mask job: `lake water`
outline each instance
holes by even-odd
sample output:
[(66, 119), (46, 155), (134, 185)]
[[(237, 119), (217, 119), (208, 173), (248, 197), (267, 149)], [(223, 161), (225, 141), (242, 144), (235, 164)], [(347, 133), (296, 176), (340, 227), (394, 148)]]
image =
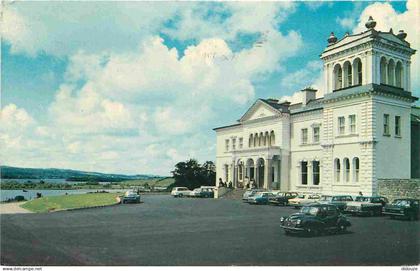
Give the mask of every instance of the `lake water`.
[[(86, 183), (84, 182), (67, 182), (66, 179), (0, 179), (0, 182), (14, 181), (20, 183), (32, 182), (33, 183), (40, 183), (38, 182), (43, 181), (46, 183), (64, 183), (73, 184)], [(107, 184), (111, 182), (109, 182), (98, 182), (101, 184)]]
[[(27, 192), (23, 192), (23, 190), (1, 190), (0, 193), (0, 201), (4, 201), (8, 199), (12, 199), (19, 195), (23, 196), (28, 200), (36, 198), (36, 193), (41, 193), (43, 197), (44, 196), (52, 196), (68, 194), (82, 194), (90, 192), (94, 192), (99, 191), (96, 189), (81, 189), (77, 190), (27, 190)], [(124, 192), (128, 190), (109, 190), (105, 189), (105, 191), (110, 192)], [(99, 190), (102, 191), (103, 189)]]

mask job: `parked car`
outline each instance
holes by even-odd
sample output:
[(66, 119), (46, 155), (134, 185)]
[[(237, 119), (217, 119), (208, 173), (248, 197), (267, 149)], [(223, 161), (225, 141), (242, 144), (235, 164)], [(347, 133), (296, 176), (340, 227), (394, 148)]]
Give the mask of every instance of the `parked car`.
[(248, 191), (247, 189), (243, 195), (242, 200), (246, 202), (248, 201), (249, 197), (254, 196), (257, 192), (261, 192), (265, 190), (262, 189), (248, 189)]
[(270, 204), (279, 205), (288, 205), (288, 201), (298, 196), (298, 193), (294, 192), (277, 192), (274, 196), (269, 198), (269, 202)]
[(268, 204), (269, 198), (270, 197), (274, 196), (273, 193), (269, 192), (258, 192), (254, 195), (249, 197), (247, 202), (251, 204)]
[(305, 195), (299, 195), (296, 197), (292, 199), (288, 200), (289, 205), (295, 207), (295, 208), (299, 208), (305, 205), (306, 205), (317, 202), (320, 198), (320, 195), (314, 194), (307, 194)]
[(412, 220), (418, 220), (420, 216), (419, 200), (415, 199), (405, 198), (401, 199), (396, 199), (390, 204), (385, 205), (383, 212), (384, 215), (389, 215), (391, 218), (400, 217)]
[(171, 192), (171, 195), (175, 197), (179, 197), (190, 196), (192, 192), (191, 190), (190, 190), (186, 187), (174, 187)]
[(352, 225), (348, 220), (339, 210), (335, 205), (329, 204), (313, 204), (302, 207), (299, 213), (296, 213), (289, 216), (281, 217), (280, 222), (281, 227), (283, 228), (286, 234), (291, 233), (303, 233), (316, 235), (322, 232), (331, 231), (340, 232), (344, 232)]
[(140, 196), (137, 192), (133, 191), (127, 191), (122, 198), (121, 201), (122, 204), (129, 203), (140, 203)]
[(360, 196), (356, 197), (355, 201), (349, 202), (348, 201), (347, 206), (344, 211), (348, 213), (350, 213), (354, 215), (369, 215), (367, 216), (381, 215), (382, 213), (382, 209), (388, 201), (385, 197), (379, 196)]
[(190, 195), (192, 197), (209, 198), (213, 198), (214, 196), (214, 189), (209, 187), (201, 187), (193, 190)]
[(331, 204), (337, 206), (340, 211), (344, 211), (347, 205), (347, 202), (349, 202), (353, 201), (353, 198), (349, 195), (340, 195), (334, 196), (326, 195), (322, 195), (320, 200), (318, 202), (322, 204)]

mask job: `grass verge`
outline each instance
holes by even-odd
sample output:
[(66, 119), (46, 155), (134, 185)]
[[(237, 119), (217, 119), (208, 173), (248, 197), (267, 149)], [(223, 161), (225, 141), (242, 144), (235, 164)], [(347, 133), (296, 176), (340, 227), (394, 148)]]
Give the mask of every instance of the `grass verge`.
[(64, 195), (56, 196), (52, 196), (44, 197), (32, 200), (25, 203), (20, 206), (33, 212), (42, 213), (44, 212), (61, 210), (77, 208), (82, 208), (99, 206), (110, 205), (117, 203), (116, 197), (122, 194), (116, 193), (91, 193), (87, 194)]

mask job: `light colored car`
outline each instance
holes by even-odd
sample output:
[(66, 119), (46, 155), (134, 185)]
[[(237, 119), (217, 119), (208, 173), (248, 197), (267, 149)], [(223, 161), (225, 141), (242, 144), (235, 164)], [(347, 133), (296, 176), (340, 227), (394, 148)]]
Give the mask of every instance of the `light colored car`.
[(344, 211), (355, 215), (369, 215), (367, 216), (381, 215), (382, 211), (383, 208), (388, 201), (385, 197), (377, 196), (367, 197), (369, 196), (359, 196), (354, 200), (356, 201), (348, 202), (346, 207)]
[(246, 193), (244, 193), (242, 198), (244, 202), (248, 202), (248, 199), (253, 196), (258, 192), (261, 192), (265, 190), (262, 189), (249, 189), (244, 192)]
[(171, 195), (175, 197), (179, 197), (190, 196), (193, 191), (189, 190), (187, 187), (174, 187), (171, 192)]
[(212, 187), (206, 186), (202, 186), (202, 187), (194, 189), (190, 194), (189, 196), (192, 197), (209, 198), (213, 198), (214, 196), (214, 188)]
[(320, 200), (320, 195), (314, 194), (306, 194), (302, 195), (299, 195), (296, 197), (292, 199), (288, 200), (288, 204), (293, 207), (298, 208), (305, 205), (309, 204), (314, 203)]

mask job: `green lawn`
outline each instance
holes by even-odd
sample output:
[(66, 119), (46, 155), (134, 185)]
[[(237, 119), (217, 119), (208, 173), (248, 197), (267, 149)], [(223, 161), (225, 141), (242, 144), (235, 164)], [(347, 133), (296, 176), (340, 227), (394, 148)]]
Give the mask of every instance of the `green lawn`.
[(161, 186), (166, 187), (170, 185), (175, 182), (174, 178), (168, 177), (169, 178), (165, 178), (145, 179), (134, 180), (124, 181), (119, 184), (130, 186), (142, 186), (146, 183), (148, 183), (149, 186)]
[(96, 206), (111, 205), (117, 202), (116, 197), (122, 194), (114, 193), (91, 193), (87, 194), (66, 195), (56, 196), (52, 196), (44, 197), (32, 200), (25, 203), (20, 206), (33, 212), (37, 212), (40, 213), (44, 212), (62, 210), (76, 208), (92, 207)]

